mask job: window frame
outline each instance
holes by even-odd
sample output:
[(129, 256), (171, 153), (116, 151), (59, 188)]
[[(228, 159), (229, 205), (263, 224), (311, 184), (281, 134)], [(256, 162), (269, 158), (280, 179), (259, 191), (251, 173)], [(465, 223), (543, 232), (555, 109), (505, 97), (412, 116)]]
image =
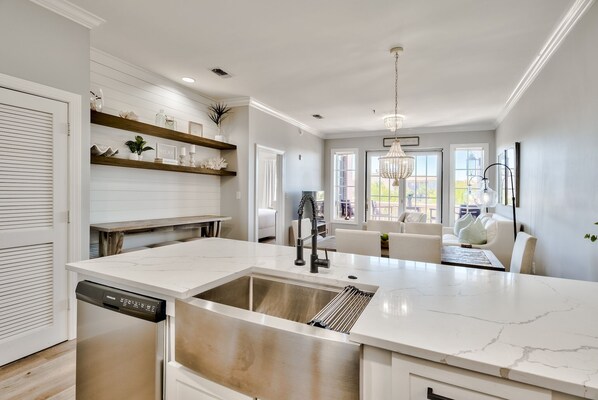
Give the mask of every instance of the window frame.
[(481, 174), (486, 167), (490, 156), (489, 143), (465, 143), (461, 144), (450, 144), (450, 170), (449, 193), (449, 225), (454, 226), (456, 220), (455, 213), (455, 203), (456, 199), (455, 197), (456, 159), (455, 154), (457, 150), (476, 148), (481, 148), (483, 151), (483, 159), (481, 165)]
[[(331, 149), (330, 158), (330, 162), (331, 180), (329, 208), (330, 210), (330, 222), (336, 224), (359, 225), (358, 216), (358, 212), (360, 204), (358, 200), (359, 198), (359, 181), (358, 177), (359, 169), (359, 148), (335, 148)], [(349, 220), (341, 219), (336, 219), (336, 180), (337, 178), (335, 162), (335, 156), (340, 153), (351, 153), (355, 156), (354, 179), (354, 191), (355, 189), (353, 208), (353, 219)]]
[[(437, 210), (436, 223), (442, 223), (444, 213), (442, 209), (443, 202), (444, 172), (443, 174), (444, 167), (443, 165), (444, 153), (443, 149), (432, 148), (430, 149), (417, 149), (405, 151), (407, 155), (417, 157), (417, 155), (423, 155), (427, 156), (434, 155), (437, 157), (437, 198), (436, 202), (437, 206)], [(364, 176), (364, 183), (365, 187), (364, 194), (365, 208), (364, 213), (365, 221), (370, 220), (370, 210), (372, 198), (371, 187), (371, 158), (380, 155), (385, 155), (388, 151), (380, 150), (366, 151), (366, 158), (365, 162), (366, 168)], [(398, 202), (399, 212), (398, 218), (402, 212), (407, 210), (408, 197), (407, 194), (407, 179), (400, 179), (398, 194)], [(396, 219), (382, 219), (393, 221)]]

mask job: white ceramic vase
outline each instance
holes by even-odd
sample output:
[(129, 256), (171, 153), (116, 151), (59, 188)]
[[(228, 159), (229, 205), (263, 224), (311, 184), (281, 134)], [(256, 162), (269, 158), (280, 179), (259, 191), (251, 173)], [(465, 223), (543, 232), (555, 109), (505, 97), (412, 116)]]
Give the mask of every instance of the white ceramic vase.
[(137, 161), (141, 159), (141, 157), (136, 153), (133, 153), (129, 154), (129, 160), (135, 160)]

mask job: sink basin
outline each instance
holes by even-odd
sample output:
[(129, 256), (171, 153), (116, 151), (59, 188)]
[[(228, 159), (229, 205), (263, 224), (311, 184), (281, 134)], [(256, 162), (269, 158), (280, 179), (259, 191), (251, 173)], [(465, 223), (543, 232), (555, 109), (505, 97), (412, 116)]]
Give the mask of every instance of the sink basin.
[(185, 300), (177, 300), (175, 306), (175, 360), (181, 364), (210, 380), (252, 397), (263, 399), (359, 399), (359, 366), (360, 348), (358, 344), (349, 341), (349, 335), (308, 325), (309, 320), (326, 306), (343, 288), (321, 285), (263, 275), (252, 274), (234, 280)]

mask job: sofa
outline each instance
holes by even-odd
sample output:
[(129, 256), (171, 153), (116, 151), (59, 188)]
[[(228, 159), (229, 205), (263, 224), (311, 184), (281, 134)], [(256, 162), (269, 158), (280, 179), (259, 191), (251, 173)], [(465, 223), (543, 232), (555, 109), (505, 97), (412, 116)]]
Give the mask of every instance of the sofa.
[(398, 221), (401, 227), (400, 232), (405, 232), (405, 223), (425, 223), (427, 218), (426, 213), (416, 212), (412, 212), (408, 211), (404, 212), (399, 216)]
[[(485, 244), (475, 244), (471, 246), (474, 248), (487, 249), (492, 251), (502, 264), (507, 268), (510, 264), (514, 243), (513, 220), (494, 213), (487, 213), (479, 216), (478, 218), (485, 218), (484, 227), (486, 230), (487, 240)], [(459, 239), (454, 233), (454, 227), (443, 227), (443, 245), (461, 245)], [(517, 231), (520, 231), (520, 225), (517, 223)]]

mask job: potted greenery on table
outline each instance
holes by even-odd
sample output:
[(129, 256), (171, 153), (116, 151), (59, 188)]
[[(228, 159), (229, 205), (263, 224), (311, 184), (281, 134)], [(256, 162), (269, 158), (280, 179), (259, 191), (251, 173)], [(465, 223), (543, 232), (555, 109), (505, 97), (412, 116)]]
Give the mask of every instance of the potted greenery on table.
[[(598, 235), (594, 234), (588, 234), (590, 233), (586, 234), (585, 234), (584, 238), (590, 240), (592, 242), (596, 242), (598, 239)], [(598, 222), (596, 222), (595, 225), (598, 225)]]
[(149, 150), (153, 150), (153, 147), (146, 146), (147, 142), (143, 140), (142, 136), (135, 136), (135, 141), (129, 140), (124, 144), (128, 147), (131, 152), (129, 156), (129, 160), (142, 160), (142, 153)]

